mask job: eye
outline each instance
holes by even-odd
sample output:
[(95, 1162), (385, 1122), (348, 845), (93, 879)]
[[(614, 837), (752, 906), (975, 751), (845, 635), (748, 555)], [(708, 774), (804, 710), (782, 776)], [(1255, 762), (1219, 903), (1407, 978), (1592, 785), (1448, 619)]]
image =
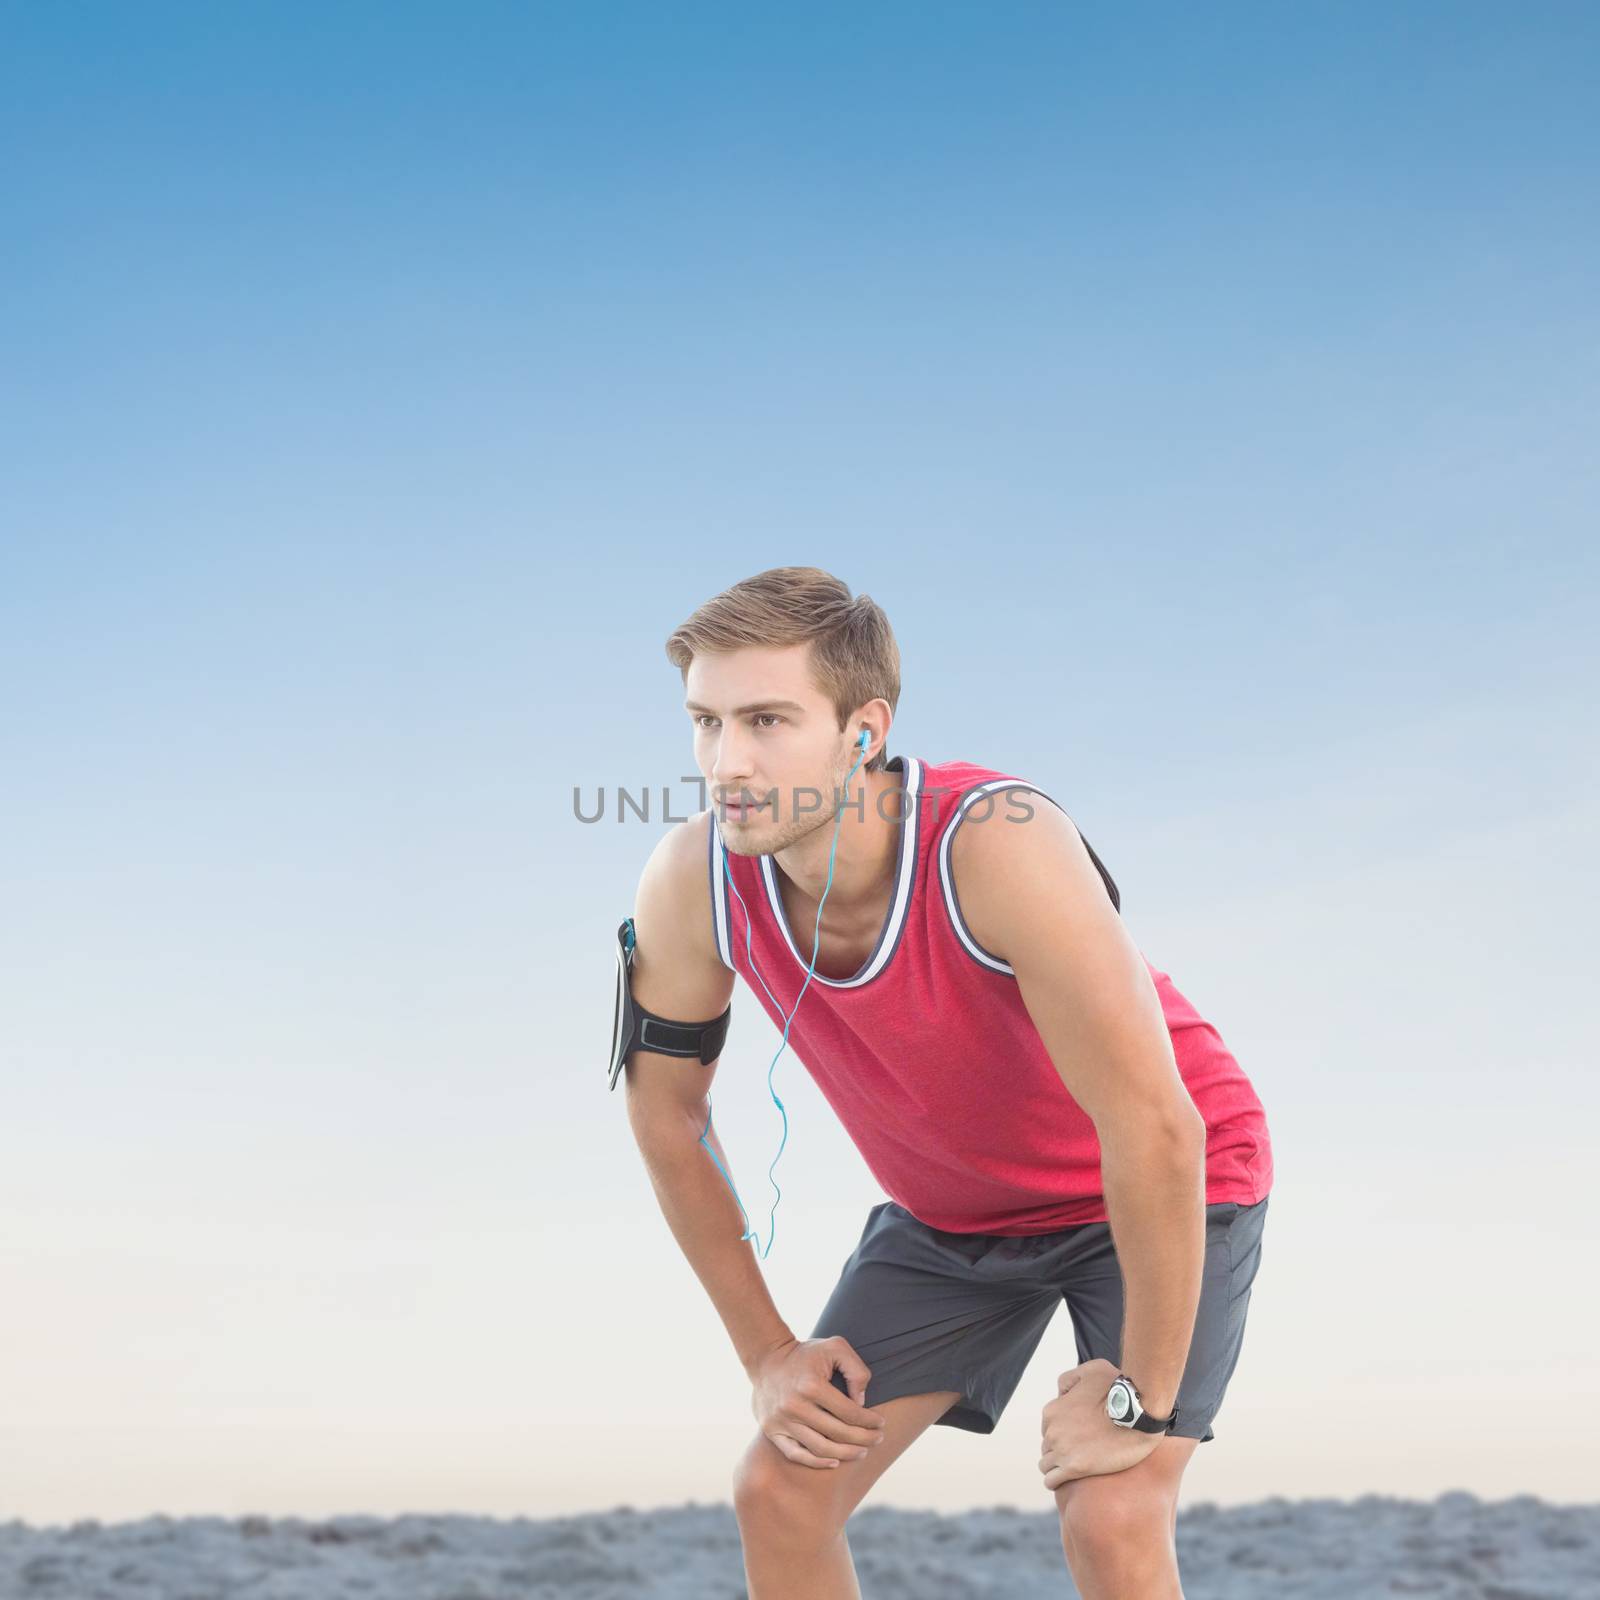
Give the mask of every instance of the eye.
[(770, 719), (773, 723), (781, 722), (782, 718), (776, 714), (766, 713), (757, 715), (755, 720), (760, 721), (764, 719)]

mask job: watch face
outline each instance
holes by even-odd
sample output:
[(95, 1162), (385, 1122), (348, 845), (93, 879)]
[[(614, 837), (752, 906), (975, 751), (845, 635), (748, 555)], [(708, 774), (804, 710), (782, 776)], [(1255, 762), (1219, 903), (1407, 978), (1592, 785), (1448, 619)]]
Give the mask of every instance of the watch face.
[(1131, 1411), (1131, 1399), (1124, 1385), (1119, 1382), (1113, 1385), (1108, 1394), (1108, 1409), (1114, 1418), (1126, 1417)]

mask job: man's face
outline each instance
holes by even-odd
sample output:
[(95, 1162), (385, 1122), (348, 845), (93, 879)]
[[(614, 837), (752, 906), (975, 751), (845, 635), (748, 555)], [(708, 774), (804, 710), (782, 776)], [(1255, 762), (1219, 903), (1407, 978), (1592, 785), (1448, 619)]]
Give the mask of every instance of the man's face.
[[(809, 678), (809, 644), (780, 648), (750, 647), (731, 652), (696, 655), (687, 672), (685, 702), (693, 734), (696, 765), (707, 783), (709, 803), (729, 851), (744, 855), (772, 854), (833, 820), (836, 793), (849, 769), (845, 741), (832, 704)], [(725, 804), (742, 800), (750, 803), (738, 809)]]

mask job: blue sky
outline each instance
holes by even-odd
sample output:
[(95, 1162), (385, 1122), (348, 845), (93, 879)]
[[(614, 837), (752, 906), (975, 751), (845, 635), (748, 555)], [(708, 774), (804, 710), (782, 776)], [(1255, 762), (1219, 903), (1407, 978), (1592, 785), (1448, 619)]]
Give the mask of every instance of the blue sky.
[[(529, 1513), (725, 1497), (749, 1402), (722, 1328), (671, 1241), (602, 1069), (612, 991), (611, 939), (660, 824), (582, 828), (573, 786), (671, 784), (693, 761), (665, 635), (709, 594), (770, 565), (821, 564), (886, 606), (906, 668), (891, 748), (1028, 774), (1069, 809), (1118, 880), (1135, 938), (1231, 1043), (1268, 1105), (1279, 1177), (1245, 1357), (1187, 1494), (1593, 1493), (1578, 1453), (1542, 1442), (1505, 1401), (1462, 1407), (1509, 1364), (1600, 1421), (1594, 1296), (1569, 1269), (1594, 1220), (1584, 1166), (1596, 1100), (1587, 912), (1594, 895), (1597, 12), (1562, 6), (661, 6), (8, 7), (3, 73), (0, 721), (0, 1052), (10, 1069), (0, 1200), (11, 1302), (0, 1358), (34, 1376), (0, 1430), (0, 1498), (30, 1519), (185, 1510), (462, 1509)], [(801, 1332), (880, 1193), (790, 1054), (776, 1075), (791, 1121), (769, 1283)], [(927, 1438), (880, 1488), (889, 1503), (954, 1505), (952, 1468), (988, 1502), (1035, 1503), (1030, 1434), (1072, 1345), (1064, 1314), (993, 1438)], [(716, 1092), (717, 1123), (764, 1239), (780, 1119), (765, 1090), (776, 1033), (742, 989)], [(664, 1447), (618, 1466), (609, 1431), (646, 1371), (676, 1376), (630, 1424)], [(1437, 1411), (1404, 1453), (1374, 1438), (1417, 1395)]]

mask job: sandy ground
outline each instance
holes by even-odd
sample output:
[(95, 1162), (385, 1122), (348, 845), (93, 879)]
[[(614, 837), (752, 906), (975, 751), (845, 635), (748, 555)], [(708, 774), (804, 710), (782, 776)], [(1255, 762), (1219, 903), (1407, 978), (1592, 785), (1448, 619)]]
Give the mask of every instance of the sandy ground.
[[(729, 1505), (690, 1505), (642, 1512), (630, 1508), (551, 1519), (500, 1519), (466, 1515), (342, 1516), (324, 1520), (161, 1516), (106, 1526), (92, 1520), (41, 1529), (16, 1521), (0, 1524), (0, 1596), (5, 1600), (145, 1596), (152, 1600), (326, 1600), (353, 1595), (388, 1600), (746, 1600), (737, 1530)], [(1352, 1501), (1279, 1498), (1226, 1509), (1201, 1501), (1180, 1512), (1178, 1540), (1186, 1600), (1264, 1600), (1267, 1596), (1349, 1600), (1370, 1596), (1428, 1596), (1453, 1600), (1600, 1600), (1600, 1505), (1553, 1505), (1531, 1495), (1490, 1502), (1456, 1491), (1429, 1503), (1373, 1495)], [(867, 1505), (850, 1521), (849, 1536), (865, 1600), (1073, 1597), (1053, 1512), (992, 1508), (951, 1515)]]

